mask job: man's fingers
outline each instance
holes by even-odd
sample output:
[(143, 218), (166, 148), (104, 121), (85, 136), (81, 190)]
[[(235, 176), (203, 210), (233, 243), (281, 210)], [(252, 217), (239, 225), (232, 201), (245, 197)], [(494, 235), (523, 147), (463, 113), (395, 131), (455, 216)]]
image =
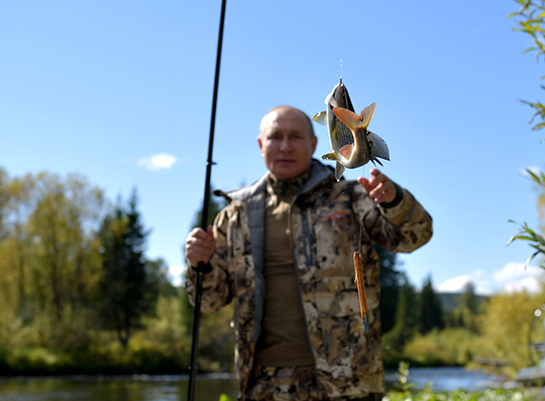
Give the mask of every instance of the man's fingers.
[(186, 257), (188, 258), (192, 265), (196, 266), (199, 262), (203, 262), (207, 263), (212, 255), (215, 247), (215, 241), (213, 236), (211, 227), (209, 226), (206, 231), (202, 230), (201, 228), (197, 228), (191, 231), (186, 240), (185, 248), (186, 252)]
[(370, 172), (371, 175), (369, 179), (361, 177), (357, 180), (364, 188), (368, 194), (376, 203), (391, 202), (395, 198), (396, 194), (395, 186), (391, 180), (385, 175), (380, 172), (377, 168), (373, 168)]

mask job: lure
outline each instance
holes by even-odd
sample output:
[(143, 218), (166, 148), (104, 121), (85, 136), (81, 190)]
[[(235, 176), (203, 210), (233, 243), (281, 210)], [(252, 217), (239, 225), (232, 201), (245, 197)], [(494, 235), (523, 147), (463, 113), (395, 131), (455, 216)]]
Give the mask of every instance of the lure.
[(369, 323), (367, 317), (368, 308), (367, 303), (364, 284), (363, 271), (361, 261), (361, 257), (360, 253), (356, 251), (353, 257), (354, 261), (355, 275), (355, 280), (357, 283), (358, 294), (360, 307), (361, 315), (363, 322), (364, 331), (370, 331)]

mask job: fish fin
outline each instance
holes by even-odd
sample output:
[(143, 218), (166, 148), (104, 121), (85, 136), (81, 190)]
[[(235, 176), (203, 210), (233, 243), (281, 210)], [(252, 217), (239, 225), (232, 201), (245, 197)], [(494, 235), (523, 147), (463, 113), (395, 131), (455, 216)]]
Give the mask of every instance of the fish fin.
[(371, 153), (371, 157), (374, 158), (379, 157), (386, 160), (390, 160), (389, 149), (385, 141), (378, 135), (368, 130), (369, 141), (372, 142)]
[(362, 128), (367, 128), (370, 122), (375, 110), (376, 103), (373, 103), (361, 111), (360, 116), (362, 123)]
[(335, 107), (333, 110), (338, 119), (348, 127), (351, 129), (364, 128), (361, 118), (355, 113), (347, 109), (339, 107)]
[(337, 153), (331, 152), (333, 153), (329, 153), (322, 156), (322, 160), (331, 160), (335, 161), (339, 160), (337, 155), (335, 154)]
[(337, 161), (335, 169), (335, 177), (337, 181), (340, 181), (345, 169), (344, 165), (338, 161)]
[(311, 119), (314, 121), (322, 125), (326, 125), (327, 123), (327, 116), (325, 111), (323, 111), (318, 113)]

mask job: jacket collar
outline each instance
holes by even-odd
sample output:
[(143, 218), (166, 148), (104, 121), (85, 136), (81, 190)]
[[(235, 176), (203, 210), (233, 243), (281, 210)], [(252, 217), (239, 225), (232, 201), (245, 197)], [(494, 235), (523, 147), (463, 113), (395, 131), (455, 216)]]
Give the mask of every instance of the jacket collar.
[[(312, 190), (324, 181), (330, 179), (334, 176), (334, 169), (325, 165), (316, 159), (312, 159), (311, 163), (309, 176), (300, 193), (305, 193)], [(244, 201), (248, 201), (257, 196), (259, 197), (263, 196), (266, 190), (268, 179), (268, 172), (257, 181), (251, 185), (227, 192), (226, 194), (229, 198)]]

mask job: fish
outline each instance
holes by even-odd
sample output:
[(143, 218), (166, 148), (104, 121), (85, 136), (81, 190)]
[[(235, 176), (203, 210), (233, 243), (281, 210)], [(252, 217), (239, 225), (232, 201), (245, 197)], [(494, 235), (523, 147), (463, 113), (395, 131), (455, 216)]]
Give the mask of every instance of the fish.
[(340, 81), (325, 99), (326, 110), (318, 113), (313, 117), (314, 121), (328, 127), (329, 138), (333, 152), (323, 155), (321, 159), (336, 161), (335, 172), (335, 177), (338, 182), (347, 168), (351, 169), (363, 166), (370, 161), (374, 164), (382, 164), (377, 158), (390, 160), (388, 145), (380, 136), (367, 129), (375, 110), (375, 102), (363, 109), (360, 115), (356, 114), (347, 90), (341, 77)]

